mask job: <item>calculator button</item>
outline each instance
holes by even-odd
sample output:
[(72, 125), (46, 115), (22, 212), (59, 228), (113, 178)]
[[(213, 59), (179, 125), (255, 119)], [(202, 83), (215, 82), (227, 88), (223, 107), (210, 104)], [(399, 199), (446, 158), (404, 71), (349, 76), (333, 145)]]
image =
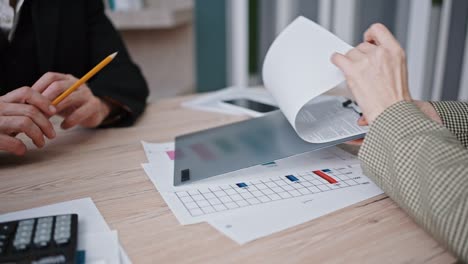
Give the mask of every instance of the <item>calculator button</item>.
[(22, 251), (27, 249), (28, 248), (28, 244), (30, 243), (14, 243), (13, 245), (16, 250), (18, 251)]
[(54, 239), (56, 240), (61, 239), (66, 239), (70, 238), (70, 232), (60, 232), (62, 233), (57, 233), (54, 235)]
[(67, 221), (71, 220), (71, 215), (58, 215), (60, 216), (56, 216), (57, 221), (65, 220)]
[(62, 221), (58, 221), (57, 223), (56, 221), (56, 226), (59, 227), (70, 226), (71, 224), (71, 222)]
[(50, 225), (53, 221), (53, 217), (42, 217), (44, 218), (39, 218), (37, 221), (38, 224), (46, 223), (50, 223)]
[(24, 244), (28, 244), (30, 243), (30, 239), (19, 237), (21, 238), (15, 238), (14, 243), (14, 245)]
[(42, 229), (36, 230), (35, 236), (46, 235), (50, 235), (51, 231), (51, 228), (46, 228)]
[(34, 239), (34, 242), (35, 246), (40, 248), (42, 247), (46, 247), (48, 246), (51, 239), (50, 236), (51, 236), (51, 232), (42, 232), (43, 230), (39, 231), (41, 232), (36, 232)]
[(49, 241), (39, 241), (41, 242), (36, 242), (34, 243), (36, 247), (41, 248), (43, 248), (49, 246)]
[(44, 233), (42, 234), (36, 234), (35, 239), (37, 241), (49, 240), (50, 238), (50, 233)]
[(65, 244), (69, 242), (71, 236), (69, 231), (67, 232), (55, 232), (54, 237), (54, 241), (57, 243), (55, 244), (61, 245)]
[(32, 226), (34, 225), (34, 221), (36, 220), (33, 219), (29, 219), (27, 220), (23, 220), (19, 222), (18, 227), (27, 226)]
[(0, 241), (5, 240), (7, 239), (7, 235), (5, 234), (0, 234)]
[(23, 231), (21, 232), (17, 232), (16, 236), (15, 237), (17, 238), (30, 239), (31, 235), (32, 235), (32, 231)]
[(64, 227), (66, 226), (62, 226), (57, 228), (56, 227), (56, 232), (70, 232), (70, 229), (72, 229), (68, 226)]
[(36, 226), (36, 230), (45, 230), (45, 229), (47, 230), (52, 229), (52, 224), (44, 223), (43, 224), (39, 224)]
[(55, 240), (55, 243), (58, 245), (64, 245), (68, 243), (69, 241), (69, 239), (57, 239), (59, 240)]

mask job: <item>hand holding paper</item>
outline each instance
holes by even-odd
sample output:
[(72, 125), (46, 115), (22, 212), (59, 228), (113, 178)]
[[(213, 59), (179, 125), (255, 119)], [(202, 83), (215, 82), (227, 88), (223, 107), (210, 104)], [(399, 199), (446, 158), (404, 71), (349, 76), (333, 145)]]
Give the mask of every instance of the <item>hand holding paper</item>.
[(365, 133), (367, 128), (358, 126), (356, 122), (359, 116), (350, 109), (343, 108), (341, 102), (335, 98), (325, 97), (313, 99), (344, 82), (345, 78), (338, 68), (329, 61), (334, 52), (345, 53), (353, 48), (325, 29), (313, 22), (303, 17), (299, 17), (286, 28), (275, 40), (267, 54), (263, 67), (263, 77), (266, 88), (270, 91), (289, 122), (301, 138), (311, 143), (321, 143), (340, 139)]
[(408, 87), (406, 60), (403, 50), (398, 42), (386, 27), (381, 24), (375, 24), (366, 31), (364, 42), (344, 55), (337, 53), (333, 55), (332, 61), (336, 65), (346, 74), (349, 86), (356, 99), (361, 105), (367, 120), (370, 124), (387, 108), (400, 101), (412, 101)]

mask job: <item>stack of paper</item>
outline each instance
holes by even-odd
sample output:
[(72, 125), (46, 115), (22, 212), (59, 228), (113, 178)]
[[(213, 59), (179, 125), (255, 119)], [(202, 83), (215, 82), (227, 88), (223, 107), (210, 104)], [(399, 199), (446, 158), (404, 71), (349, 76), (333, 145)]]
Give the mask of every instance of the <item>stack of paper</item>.
[[(174, 158), (177, 153), (174, 149), (174, 143), (154, 144), (143, 142), (143, 146), (149, 162), (141, 165), (174, 214), (182, 225), (206, 222), (238, 243), (242, 244), (271, 234), (308, 221), (382, 193), (380, 189), (366, 177), (362, 173), (359, 163), (355, 156), (335, 147), (322, 150), (269, 163), (185, 185), (174, 187), (173, 182)], [(184, 155), (198, 155), (195, 153), (184, 153)], [(335, 184), (329, 181), (336, 180)]]
[(119, 243), (118, 238), (117, 230), (111, 230), (91, 199), (92, 198), (85, 198), (83, 199), (75, 200), (31, 209), (9, 213), (0, 216), (0, 222), (12, 221), (21, 219), (63, 214), (78, 214), (78, 251), (85, 251), (85, 263), (97, 263), (101, 264), (106, 263), (110, 264), (119, 263), (132, 263)]

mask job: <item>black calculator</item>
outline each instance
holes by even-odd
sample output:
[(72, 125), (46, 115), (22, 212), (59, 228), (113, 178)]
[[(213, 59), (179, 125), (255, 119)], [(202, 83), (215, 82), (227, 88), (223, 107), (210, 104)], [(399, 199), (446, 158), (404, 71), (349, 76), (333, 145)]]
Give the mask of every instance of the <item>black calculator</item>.
[(0, 263), (37, 264), (48, 264), (75, 263), (76, 259), (78, 222), (78, 214), (66, 214), (61, 215), (42, 217), (12, 221), (10, 222), (0, 223)]

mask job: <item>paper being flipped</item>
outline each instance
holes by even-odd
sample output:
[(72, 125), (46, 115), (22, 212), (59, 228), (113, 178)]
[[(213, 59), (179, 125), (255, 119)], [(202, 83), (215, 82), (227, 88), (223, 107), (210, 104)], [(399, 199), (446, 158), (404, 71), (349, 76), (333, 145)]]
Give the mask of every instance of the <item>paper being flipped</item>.
[(266, 56), (263, 67), (263, 78), (265, 86), (271, 93), (289, 122), (301, 138), (312, 143), (320, 143), (337, 140), (348, 137), (366, 133), (368, 127), (359, 127), (356, 122), (359, 115), (349, 108), (344, 108), (341, 101), (328, 97), (317, 97), (344, 82), (345, 78), (339, 69), (331, 63), (330, 58), (334, 52), (347, 53), (352, 47), (314, 22), (303, 17), (298, 17), (278, 36), (271, 46)]

